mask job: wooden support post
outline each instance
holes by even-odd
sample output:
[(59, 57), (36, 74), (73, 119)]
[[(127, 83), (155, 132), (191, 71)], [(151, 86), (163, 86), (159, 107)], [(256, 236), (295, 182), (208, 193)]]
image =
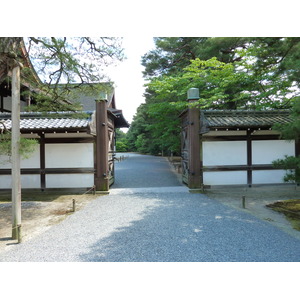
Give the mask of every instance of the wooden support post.
[(200, 129), (200, 110), (198, 106), (193, 106), (193, 102), (199, 100), (199, 89), (192, 88), (188, 90), (188, 101), (190, 105), (188, 112), (188, 139), (189, 155), (188, 168), (189, 172), (188, 179), (188, 187), (191, 189), (198, 189), (202, 188), (201, 177), (201, 170), (200, 147), (200, 137), (199, 133)]
[[(295, 157), (300, 157), (300, 141), (299, 139), (295, 141)], [(297, 173), (298, 172), (300, 173), (300, 170), (298, 169), (295, 170), (297, 178), (299, 174), (300, 176), (300, 174)], [(300, 184), (300, 182), (298, 182), (295, 184), (299, 186)]]
[(75, 212), (76, 208), (76, 203), (75, 199), (72, 199), (72, 212)]
[(18, 241), (21, 241), (21, 185), (20, 162), (20, 153), (19, 149), (20, 141), (20, 67), (18, 65), (13, 68), (12, 73), (12, 129), (11, 142), (12, 146), (11, 150), (12, 168), (12, 239), (18, 239)]
[(244, 210), (246, 207), (246, 201), (245, 196), (242, 196), (242, 206)]
[(46, 187), (46, 180), (45, 167), (46, 169), (45, 160), (46, 159), (45, 152), (45, 135), (46, 134), (42, 133), (40, 135), (40, 171), (41, 169), (40, 178), (40, 186), (42, 191), (44, 191)]
[(96, 191), (109, 191), (108, 157), (108, 129), (107, 106), (107, 100), (100, 100), (96, 102), (96, 153), (95, 158), (96, 156), (96, 172), (95, 183)]
[(250, 188), (252, 185), (252, 140), (251, 135), (253, 131), (254, 130), (248, 130), (247, 133), (247, 183)]

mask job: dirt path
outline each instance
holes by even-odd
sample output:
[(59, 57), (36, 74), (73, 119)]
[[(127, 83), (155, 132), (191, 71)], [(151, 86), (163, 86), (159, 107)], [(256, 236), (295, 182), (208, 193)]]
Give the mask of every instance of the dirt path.
[[(52, 201), (22, 201), (22, 241), (25, 241), (35, 236), (40, 234), (48, 229), (53, 225), (65, 219), (68, 215), (72, 214), (73, 204), (73, 199), (75, 199), (75, 206), (76, 210), (82, 209), (85, 205), (100, 196), (98, 195), (84, 194), (86, 195), (66, 195), (62, 196), (58, 195), (52, 196)], [(12, 240), (11, 237), (12, 226), (11, 219), (12, 212), (11, 211), (11, 202), (0, 202), (0, 252), (7, 249), (18, 242), (16, 240)]]

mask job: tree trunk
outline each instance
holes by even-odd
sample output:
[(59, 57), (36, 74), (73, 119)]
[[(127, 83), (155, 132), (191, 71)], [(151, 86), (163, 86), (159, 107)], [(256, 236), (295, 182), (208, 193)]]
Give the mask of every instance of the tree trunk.
[(15, 239), (21, 240), (21, 186), (20, 163), (20, 154), (19, 150), (20, 142), (20, 66), (18, 65), (13, 68), (12, 73), (12, 137), (11, 135), (12, 143), (12, 151), (11, 155), (12, 163), (12, 238)]

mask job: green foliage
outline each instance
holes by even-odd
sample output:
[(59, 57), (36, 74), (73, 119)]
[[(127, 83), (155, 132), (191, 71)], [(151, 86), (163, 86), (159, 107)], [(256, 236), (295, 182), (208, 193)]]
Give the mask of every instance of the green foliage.
[[(20, 140), (20, 144), (19, 151), (21, 158), (26, 159), (30, 158), (33, 153), (36, 149), (38, 142), (36, 139), (29, 139), (21, 137)], [(2, 133), (0, 136), (0, 151), (1, 155), (9, 156), (9, 160), (11, 156), (11, 147), (12, 149), (11, 142), (11, 133), (9, 132), (5, 132), (7, 133)]]
[(116, 152), (127, 152), (128, 150), (128, 146), (127, 146), (126, 142), (120, 141), (116, 141)]
[(126, 133), (125, 133), (119, 129), (116, 129), (116, 152), (128, 152), (128, 143)]
[(297, 98), (293, 98), (294, 102), (293, 106), (291, 110), (291, 122), (287, 124), (276, 124), (274, 127), (275, 130), (279, 130), (281, 133), (281, 137), (288, 140), (294, 140), (299, 141), (300, 137), (300, 97), (295, 97)]
[(274, 167), (281, 168), (283, 168), (285, 171), (286, 169), (286, 174), (283, 179), (284, 179), (285, 182), (293, 182), (300, 183), (300, 157), (287, 156), (286, 155), (284, 159), (280, 159), (273, 161), (273, 163)]
[[(295, 100), (291, 115), (291, 122), (287, 124), (278, 124), (274, 126), (274, 130), (280, 130), (282, 139), (293, 140), (299, 143), (300, 135), (300, 98), (295, 99)], [(289, 182), (293, 182), (300, 183), (300, 157), (287, 156), (283, 159), (279, 159), (273, 162), (273, 166), (285, 169), (287, 171), (284, 177), (284, 181)]]
[[(107, 79), (103, 71), (103, 67), (124, 59), (123, 49), (121, 46), (121, 39), (117, 38), (103, 37), (98, 38), (82, 37), (63, 38), (53, 37), (31, 37), (27, 39), (27, 46), (29, 54), (32, 60), (37, 73), (44, 76), (45, 82), (43, 89), (51, 92), (51, 97), (60, 98), (63, 93), (71, 88), (74, 88), (74, 84), (80, 85), (90, 83), (100, 82)], [(60, 86), (63, 82), (64, 86)]]
[[(74, 93), (79, 89), (87, 94), (88, 90), (92, 90), (99, 89), (99, 85), (94, 84), (104, 81), (109, 81), (103, 70), (103, 67), (115, 63), (124, 59), (124, 56), (120, 38), (106, 37), (93, 38), (89, 37), (32, 37), (26, 38), (0, 37), (0, 83), (4, 80), (8, 79), (8, 71), (12, 66), (12, 62), (19, 60), (24, 66), (21, 70), (21, 82), (25, 81), (26, 85), (30, 84), (30, 93), (28, 89), (22, 92), (22, 96), (28, 94), (32, 97), (33, 111), (57, 111), (62, 110), (75, 111), (78, 107), (74, 103), (66, 100), (73, 100)], [(26, 48), (34, 69), (23, 58), (20, 52), (20, 48)], [(108, 83), (107, 89), (111, 89), (111, 87)], [(103, 84), (100, 89), (106, 88)]]
[[(200, 100), (192, 104), (208, 109), (253, 109), (257, 110), (291, 108), (299, 96), (300, 80), (300, 63), (300, 38), (290, 38), (238, 37), (234, 38), (220, 37), (208, 38), (194, 37), (164, 37), (155, 39), (156, 48), (143, 56), (142, 63), (145, 68), (144, 76), (148, 81), (146, 93), (146, 103), (140, 106), (128, 132), (129, 145), (134, 149), (139, 149), (148, 153), (155, 152), (156, 154), (162, 151), (173, 152), (180, 155), (180, 121), (178, 116), (187, 106), (186, 96), (189, 88), (200, 88)], [(139, 140), (136, 145), (134, 140)], [(291, 131), (289, 127), (286, 131)]]

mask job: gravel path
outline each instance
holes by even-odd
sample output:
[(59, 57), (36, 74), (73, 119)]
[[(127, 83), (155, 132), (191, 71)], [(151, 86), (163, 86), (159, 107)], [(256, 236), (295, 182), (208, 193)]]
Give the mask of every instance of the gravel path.
[(52, 227), (42, 235), (18, 245), (12, 245), (8, 251), (0, 254), (0, 261), (26, 261), (115, 262), (144, 262), (148, 261), (173, 262), (187, 262), (204, 261), (208, 262), (223, 261), (300, 261), (300, 241), (285, 233), (273, 226), (251, 215), (227, 206), (202, 194), (191, 194), (178, 180), (176, 174), (171, 171), (168, 162), (162, 158), (132, 154), (125, 160), (116, 164), (117, 180), (110, 194), (99, 198), (86, 205), (85, 208), (69, 216), (66, 220)]

